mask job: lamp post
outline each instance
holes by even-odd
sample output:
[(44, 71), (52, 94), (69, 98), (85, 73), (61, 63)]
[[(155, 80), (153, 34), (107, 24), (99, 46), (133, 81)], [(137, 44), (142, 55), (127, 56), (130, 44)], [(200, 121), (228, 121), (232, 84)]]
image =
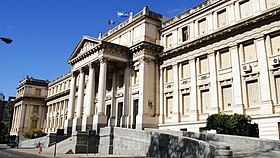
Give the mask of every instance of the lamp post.
[(9, 38), (0, 37), (1, 40), (7, 44), (9, 44), (13, 42), (13, 40)]

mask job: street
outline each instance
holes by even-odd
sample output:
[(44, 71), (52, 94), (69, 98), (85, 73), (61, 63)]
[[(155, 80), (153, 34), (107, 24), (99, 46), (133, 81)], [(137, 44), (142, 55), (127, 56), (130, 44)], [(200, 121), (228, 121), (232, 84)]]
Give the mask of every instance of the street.
[(17, 149), (6, 148), (6, 144), (0, 144), (0, 158), (37, 158), (42, 157), (42, 158), (45, 156), (41, 156), (30, 154), (17, 151)]

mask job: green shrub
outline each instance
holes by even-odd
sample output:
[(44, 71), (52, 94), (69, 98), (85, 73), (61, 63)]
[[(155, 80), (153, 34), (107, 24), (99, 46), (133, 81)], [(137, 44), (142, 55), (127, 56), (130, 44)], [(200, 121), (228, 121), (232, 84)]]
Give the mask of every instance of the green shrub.
[(249, 136), (251, 127), (251, 120), (250, 116), (245, 115), (241, 114), (228, 115), (226, 114), (213, 114), (207, 118), (207, 124), (206, 128), (209, 130), (214, 129), (219, 134), (239, 135), (242, 136)]
[(42, 131), (42, 130), (38, 128), (33, 128), (35, 129), (32, 129), (24, 134), (24, 137), (27, 138), (33, 139), (36, 138), (42, 137), (48, 135)]

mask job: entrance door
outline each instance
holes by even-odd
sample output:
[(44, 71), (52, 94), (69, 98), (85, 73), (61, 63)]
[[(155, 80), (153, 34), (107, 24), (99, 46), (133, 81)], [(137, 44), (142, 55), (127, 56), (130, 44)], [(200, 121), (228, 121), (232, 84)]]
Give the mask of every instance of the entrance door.
[(123, 102), (119, 102), (118, 104), (118, 108), (117, 119), (117, 127), (120, 127), (120, 124), (121, 118), (123, 114)]
[(138, 114), (138, 100), (139, 99), (133, 101), (133, 121), (132, 128), (135, 129), (136, 127), (136, 117)]
[(106, 110), (107, 122), (108, 124), (108, 121), (111, 116), (111, 105), (110, 104), (106, 106)]

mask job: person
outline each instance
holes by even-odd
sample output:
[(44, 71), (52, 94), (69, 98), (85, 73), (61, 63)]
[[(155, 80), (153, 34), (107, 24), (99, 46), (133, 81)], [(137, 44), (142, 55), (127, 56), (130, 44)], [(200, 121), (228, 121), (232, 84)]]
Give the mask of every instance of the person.
[(41, 154), (42, 150), (42, 148), (40, 143), (39, 141), (38, 149), (38, 153)]

